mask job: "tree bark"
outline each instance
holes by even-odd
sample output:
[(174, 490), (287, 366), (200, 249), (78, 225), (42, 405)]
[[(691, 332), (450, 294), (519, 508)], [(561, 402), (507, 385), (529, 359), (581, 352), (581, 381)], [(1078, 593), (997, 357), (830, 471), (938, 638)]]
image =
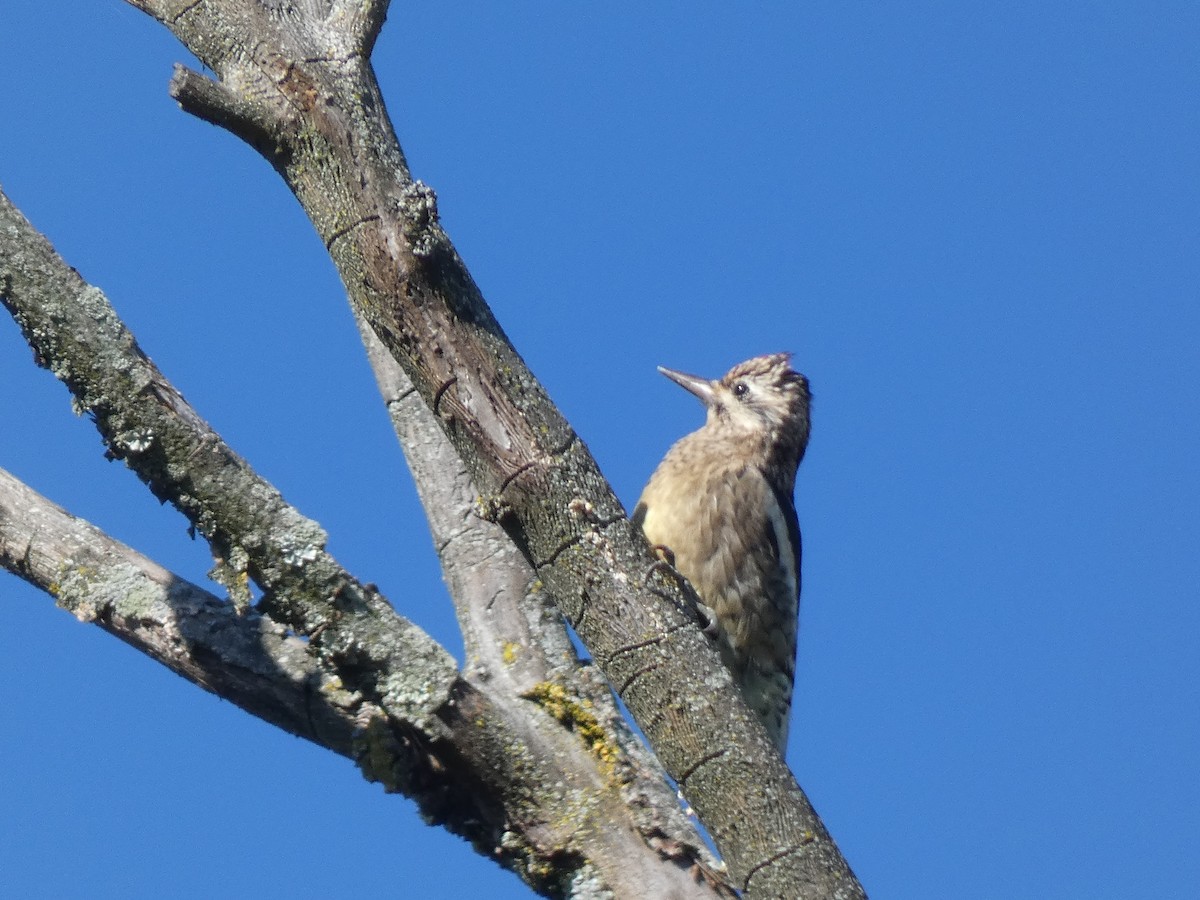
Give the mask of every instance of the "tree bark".
[(0, 469), (0, 564), (52, 595), (56, 603), (81, 621), (94, 623), (194, 683), (290, 733), (352, 758), (361, 703), (308, 652), (304, 642), (268, 617), (251, 612), (239, 613), (234, 606), (171, 572), (67, 512), (23, 484), (6, 471)]
[[(440, 646), (394, 611), (372, 586), (360, 584), (325, 551), (322, 530), (291, 507), (213, 432), (141, 350), (99, 290), (84, 283), (0, 192), (0, 296), (20, 325), (39, 360), (69, 386), (78, 405), (92, 416), (112, 455), (123, 459), (158, 495), (179, 507), (209, 542), (218, 561), (214, 572), (231, 591), (234, 602), (224, 604), (74, 519), (8, 476), (0, 481), (0, 563), (45, 590), (82, 619), (94, 621), (196, 683), (305, 738), (355, 759), (367, 777), (415, 798), (425, 818), (467, 838), (481, 853), (512, 869), (545, 896), (566, 897), (601, 889), (633, 897), (647, 884), (667, 898), (730, 896), (654, 767), (613, 739), (598, 751), (579, 728), (565, 728), (554, 710), (582, 708), (583, 700), (564, 689), (521, 695), (486, 689), (487, 679), (467, 680)], [(297, 643), (307, 654), (300, 695), (277, 698), (297, 672)], [(249, 610), (248, 582), (257, 581), (277, 615)], [(255, 666), (264, 698), (255, 697), (238, 669)], [(261, 654), (243, 658), (260, 635), (269, 636)], [(197, 622), (182, 622), (191, 610)]]
[[(184, 109), (240, 135), (272, 163), (294, 191), (335, 261), (356, 313), (403, 371), (464, 464), (480, 509), (496, 528), (446, 566), (453, 585), (462, 559), (460, 614), (477, 671), (505, 671), (505, 645), (471, 635), (488, 626), (488, 593), (511, 600), (527, 623), (508, 612), (503, 626), (538, 649), (508, 687), (547, 672), (525, 696), (592, 743), (585, 751), (603, 760), (603, 742), (621, 731), (615, 721), (580, 717), (587, 669), (553, 667), (558, 630), (544, 628), (544, 605), (518, 599), (527, 568), (573, 626), (714, 838), (737, 888), (754, 897), (862, 897), (861, 887), (690, 614), (679, 583), (654, 560), (587, 451), (509, 343), (438, 222), (433, 192), (411, 177), (368, 62), (387, 4), (368, 0), (332, 0), (285, 4), (263, 0), (139, 0), (135, 5), (164, 23), (213, 72), (214, 80), (179, 67), (170, 89)], [(178, 506), (213, 546), (219, 574), (235, 598), (248, 604), (250, 579), (262, 589), (261, 611), (307, 637), (310, 653), (383, 712), (367, 726), (358, 759), (368, 773), (417, 796), (426, 814), (498, 853), (538, 888), (555, 897), (596, 872), (594, 859), (568, 861), (572, 878), (543, 878), (544, 848), (505, 841), (495, 823), (552, 824), (556, 838), (586, 823), (539, 808), (556, 799), (508, 796), (505, 786), (533, 783), (541, 756), (512, 751), (535, 746), (562, 759), (564, 772), (587, 781), (579, 747), (548, 744), (539, 720), (500, 702), (463, 677), (443, 650), (392, 610), (372, 586), (359, 584), (326, 553), (321, 528), (297, 514), (210, 430), (136, 347), (99, 292), (55, 269), (46, 285), (36, 285), (37, 261), (0, 269), (5, 297), (34, 348), (94, 416), (114, 455), (124, 458), (160, 498)], [(499, 559), (499, 583), (486, 585), (475, 572), (516, 547), (524, 564)], [(593, 825), (619, 813), (623, 801), (595, 807)], [(48, 291), (72, 302), (39, 306), (28, 295)], [(482, 532), (471, 529), (446, 538), (468, 548)], [(682, 860), (699, 858), (684, 839)], [(63, 326), (74, 313), (90, 320)], [(644, 881), (627, 896), (644, 896)]]

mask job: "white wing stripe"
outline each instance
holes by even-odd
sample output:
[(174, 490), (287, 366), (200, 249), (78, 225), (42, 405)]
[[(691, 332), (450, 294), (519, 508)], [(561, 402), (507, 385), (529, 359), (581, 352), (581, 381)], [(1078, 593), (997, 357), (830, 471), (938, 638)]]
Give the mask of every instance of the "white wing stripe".
[(784, 573), (788, 588), (788, 602), (793, 605), (797, 602), (798, 590), (798, 576), (795, 563), (796, 556), (788, 526), (787, 519), (776, 498), (774, 491), (767, 489), (766, 494), (766, 509), (769, 522), (773, 532), (776, 546), (779, 551), (779, 563)]

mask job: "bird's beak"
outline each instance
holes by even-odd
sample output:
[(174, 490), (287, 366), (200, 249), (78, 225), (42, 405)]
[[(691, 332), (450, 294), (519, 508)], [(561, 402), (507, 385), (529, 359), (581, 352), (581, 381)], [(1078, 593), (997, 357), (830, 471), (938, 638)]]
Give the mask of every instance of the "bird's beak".
[(707, 407), (712, 405), (715, 395), (712, 382), (707, 379), (658, 366), (658, 371), (662, 374), (700, 399)]

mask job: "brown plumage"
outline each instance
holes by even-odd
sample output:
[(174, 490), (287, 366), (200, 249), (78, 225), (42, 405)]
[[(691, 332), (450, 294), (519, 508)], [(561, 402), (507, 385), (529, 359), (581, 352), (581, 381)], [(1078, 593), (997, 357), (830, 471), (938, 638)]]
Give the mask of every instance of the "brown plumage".
[(746, 704), (758, 715), (781, 752), (786, 748), (794, 671), (800, 578), (801, 542), (793, 500), (795, 477), (810, 435), (810, 395), (807, 378), (791, 369), (788, 353), (756, 357), (733, 367), (723, 378), (713, 381), (659, 367), (662, 373), (698, 397), (708, 407), (706, 424), (673, 445), (648, 482), (633, 515), (651, 543), (669, 549), (677, 569), (694, 587), (716, 627), (721, 656), (741, 688)]

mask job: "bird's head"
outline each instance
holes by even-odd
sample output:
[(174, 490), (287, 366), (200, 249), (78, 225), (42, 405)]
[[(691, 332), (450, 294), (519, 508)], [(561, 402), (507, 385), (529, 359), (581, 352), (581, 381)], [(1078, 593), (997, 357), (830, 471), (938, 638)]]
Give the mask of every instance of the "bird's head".
[(752, 439), (758, 437), (768, 445), (795, 451), (797, 463), (802, 458), (809, 438), (811, 395), (806, 377), (792, 369), (788, 352), (755, 357), (736, 365), (719, 380), (711, 380), (661, 367), (660, 372), (699, 398), (707, 406), (709, 427), (726, 428)]

